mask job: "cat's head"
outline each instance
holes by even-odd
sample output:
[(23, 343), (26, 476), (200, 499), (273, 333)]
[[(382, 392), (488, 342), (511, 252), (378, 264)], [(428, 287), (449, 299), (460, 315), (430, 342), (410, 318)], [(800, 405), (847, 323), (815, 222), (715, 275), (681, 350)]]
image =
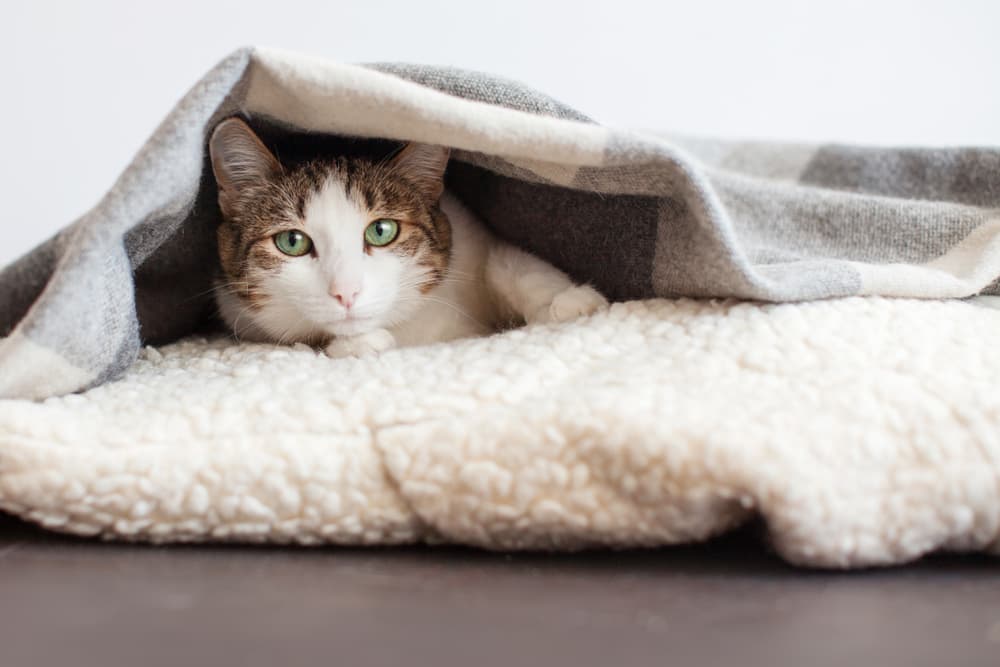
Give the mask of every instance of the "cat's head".
[(223, 221), (217, 232), (223, 277), (217, 293), (222, 316), (238, 335), (277, 341), (319, 342), (334, 335), (354, 335), (404, 321), (417, 310), (424, 294), (443, 279), (451, 255), (451, 228), (439, 206), (449, 149), (436, 146), (410, 143), (391, 158), (380, 161), (352, 158), (321, 160), (294, 167), (282, 165), (243, 121), (233, 117), (216, 126), (209, 143), (212, 165), (218, 185)]

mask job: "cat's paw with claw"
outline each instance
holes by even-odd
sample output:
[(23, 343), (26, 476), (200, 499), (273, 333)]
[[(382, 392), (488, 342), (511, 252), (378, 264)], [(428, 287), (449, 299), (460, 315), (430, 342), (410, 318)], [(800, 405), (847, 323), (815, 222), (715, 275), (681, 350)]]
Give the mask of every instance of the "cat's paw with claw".
[(357, 336), (343, 337), (335, 337), (324, 349), (325, 353), (332, 358), (357, 357), (376, 354), (395, 347), (396, 342), (392, 334), (384, 329), (377, 329)]
[(542, 308), (530, 319), (529, 323), (558, 323), (567, 322), (606, 309), (609, 305), (605, 297), (593, 288), (586, 285), (577, 285), (564, 290), (556, 295), (548, 305)]

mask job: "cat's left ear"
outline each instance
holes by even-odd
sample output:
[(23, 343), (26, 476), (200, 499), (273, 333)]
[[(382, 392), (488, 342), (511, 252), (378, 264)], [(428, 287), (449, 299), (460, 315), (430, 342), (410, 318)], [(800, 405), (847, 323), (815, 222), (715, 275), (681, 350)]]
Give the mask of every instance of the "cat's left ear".
[(396, 171), (415, 184), (428, 199), (435, 202), (440, 198), (444, 187), (443, 177), (448, 161), (450, 152), (448, 148), (429, 144), (413, 143), (408, 143), (391, 159), (390, 163)]
[(237, 117), (232, 117), (220, 123), (213, 132), (209, 141), (209, 149), (212, 166), (219, 188), (219, 203), (224, 214), (228, 216), (232, 214), (243, 190), (264, 184), (281, 172), (281, 164), (246, 123)]

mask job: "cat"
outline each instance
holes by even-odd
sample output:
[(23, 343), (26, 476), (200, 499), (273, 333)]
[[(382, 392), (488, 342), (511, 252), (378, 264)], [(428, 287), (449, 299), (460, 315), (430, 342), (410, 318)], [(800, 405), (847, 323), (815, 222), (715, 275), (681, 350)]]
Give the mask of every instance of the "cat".
[(243, 120), (235, 117), (220, 122), (210, 137), (209, 150), (223, 220), (217, 232), (221, 270), (215, 293), (220, 315), (238, 338), (253, 341), (320, 345), (331, 358), (378, 353), (397, 346), (412, 346), (490, 334), (516, 324), (565, 322), (607, 308), (607, 300), (591, 286), (575, 284), (566, 274), (544, 261), (495, 237), (459, 200), (444, 190), (444, 175), (450, 154), (446, 147), (411, 142), (385, 160), (339, 157), (293, 166), (283, 165)]

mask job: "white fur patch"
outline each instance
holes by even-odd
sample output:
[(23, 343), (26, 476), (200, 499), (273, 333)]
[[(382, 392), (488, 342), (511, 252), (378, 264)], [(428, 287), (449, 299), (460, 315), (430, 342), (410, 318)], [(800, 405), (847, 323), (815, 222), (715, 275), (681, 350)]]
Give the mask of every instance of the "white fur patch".
[(591, 314), (608, 307), (608, 302), (603, 296), (591, 287), (586, 285), (577, 285), (559, 292), (552, 301), (534, 321), (555, 323), (566, 322)]
[(334, 360), (310, 349), (187, 341), (147, 353), (121, 381), (43, 403), (0, 401), (0, 506), (60, 531), (158, 541), (209, 540), (369, 544), (441, 539), (496, 548), (654, 545), (703, 539), (761, 513), (781, 554), (800, 564), (847, 566), (902, 562), (940, 548), (1000, 552), (1000, 393), (996, 389), (1000, 360), (991, 332), (1000, 330), (1000, 312), (963, 303), (858, 298), (773, 306), (685, 301), (633, 302), (561, 326), (534, 326), (493, 337), (388, 351), (377, 357)]

